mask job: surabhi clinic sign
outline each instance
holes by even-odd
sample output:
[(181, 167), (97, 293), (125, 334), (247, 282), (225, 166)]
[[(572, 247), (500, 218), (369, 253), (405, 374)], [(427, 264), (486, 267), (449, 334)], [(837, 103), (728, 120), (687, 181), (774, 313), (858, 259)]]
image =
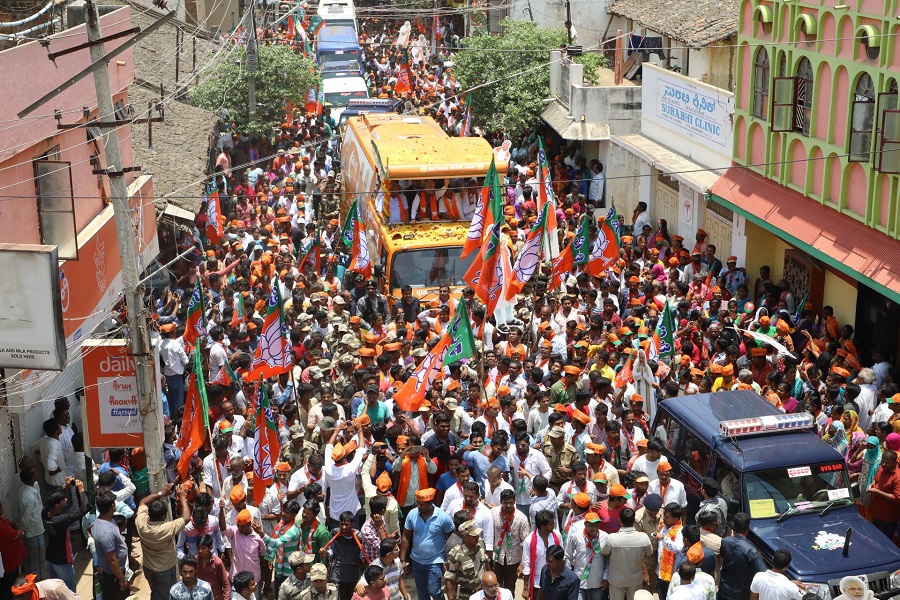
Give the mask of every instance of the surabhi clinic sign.
[(121, 339), (87, 339), (82, 346), (82, 357), (88, 433), (91, 447), (142, 447), (143, 441), (140, 406), (134, 360), (126, 341)]

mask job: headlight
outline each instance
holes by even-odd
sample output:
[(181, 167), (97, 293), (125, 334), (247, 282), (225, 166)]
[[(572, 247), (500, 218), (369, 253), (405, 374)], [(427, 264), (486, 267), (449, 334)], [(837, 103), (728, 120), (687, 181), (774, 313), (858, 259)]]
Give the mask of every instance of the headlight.
[[(811, 583), (806, 585), (803, 596), (804, 600), (831, 600), (831, 593), (828, 585), (823, 583)], [(900, 571), (898, 571), (898, 575), (900, 575)]]
[(890, 577), (890, 585), (892, 589), (900, 588), (900, 569), (893, 571)]

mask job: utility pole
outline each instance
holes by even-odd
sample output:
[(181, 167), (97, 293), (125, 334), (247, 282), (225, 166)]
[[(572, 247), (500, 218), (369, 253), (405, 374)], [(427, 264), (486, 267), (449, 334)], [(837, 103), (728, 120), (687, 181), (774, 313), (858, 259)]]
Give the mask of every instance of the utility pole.
[(571, 5), (571, 0), (566, 0), (566, 8), (567, 18), (565, 24), (566, 28), (567, 38), (568, 44), (572, 44), (572, 34)]
[[(103, 136), (106, 159), (106, 173), (109, 178), (119, 250), (122, 263), (122, 276), (128, 316), (128, 333), (130, 337), (130, 347), (134, 360), (145, 453), (151, 490), (159, 491), (165, 483), (164, 463), (162, 450), (163, 444), (159, 425), (163, 419), (160, 399), (156, 394), (156, 385), (153, 362), (153, 353), (149, 338), (148, 327), (144, 312), (143, 294), (139, 286), (138, 260), (132, 220), (116, 126), (103, 129)], [(104, 61), (104, 46), (101, 42), (90, 45), (91, 63), (103, 62), (93, 73), (100, 121), (113, 118), (115, 114), (109, 80), (108, 63)], [(91, 43), (102, 39), (98, 9), (93, 0), (87, 0), (85, 4), (87, 37)]]
[(252, 0), (251, 4), (247, 30), (247, 59), (248, 81), (248, 115), (250, 121), (254, 121), (256, 117), (257, 102), (256, 101), (256, 83), (255, 79), (258, 68), (258, 58), (256, 32), (255, 9), (255, 0)]

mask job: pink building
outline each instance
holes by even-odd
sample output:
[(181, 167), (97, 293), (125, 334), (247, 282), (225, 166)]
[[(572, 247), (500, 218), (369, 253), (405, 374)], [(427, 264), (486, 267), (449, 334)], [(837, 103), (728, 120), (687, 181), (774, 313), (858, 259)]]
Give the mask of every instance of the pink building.
[(771, 280), (786, 279), (796, 299), (808, 298), (816, 310), (831, 304), (840, 323), (854, 325), (858, 339), (873, 339), (895, 360), (900, 353), (900, 263), (896, 258), (900, 252), (900, 113), (897, 99), (900, 64), (898, 5), (897, 0), (852, 0), (842, 3), (813, 0), (743, 0), (740, 4), (734, 146), (734, 164), (711, 189), (710, 201), (746, 219), (746, 267), (752, 285), (761, 266), (771, 266)]
[[(92, 173), (93, 169), (107, 167), (100, 130), (94, 127), (59, 129), (58, 124), (84, 123), (83, 107), (90, 111), (89, 119), (98, 119), (94, 83), (91, 74), (21, 119), (17, 113), (91, 64), (87, 48), (57, 58), (55, 66), (48, 58), (48, 50), (35, 41), (1, 52), (0, 89), (6, 90), (0, 112), (3, 145), (0, 155), (0, 243), (58, 245), (60, 262), (60, 291), (69, 363), (62, 372), (4, 370), (6, 398), (0, 402), (0, 440), (14, 451), (0, 453), (0, 498), (7, 498), (18, 460), (41, 435), (41, 423), (52, 414), (54, 397), (68, 396), (73, 403), (72, 418), (80, 421), (80, 408), (74, 392), (84, 385), (79, 358), (81, 342), (93, 333), (102, 333), (110, 327), (110, 311), (122, 292), (121, 267), (107, 177)], [(134, 221), (139, 233), (141, 264), (144, 268), (158, 253), (152, 179), (132, 172), (128, 180)], [(116, 115), (102, 115), (101, 121), (129, 120), (128, 89), (134, 78), (133, 56), (130, 49), (110, 61), (109, 70)], [(51, 36), (49, 50), (56, 52), (87, 42), (84, 25)], [(104, 36), (131, 28), (131, 8), (124, 7), (101, 18)], [(130, 124), (117, 127), (125, 167), (133, 164)], [(124, 37), (106, 44), (107, 53), (129, 38)], [(61, 111), (61, 120), (54, 119), (54, 110)]]

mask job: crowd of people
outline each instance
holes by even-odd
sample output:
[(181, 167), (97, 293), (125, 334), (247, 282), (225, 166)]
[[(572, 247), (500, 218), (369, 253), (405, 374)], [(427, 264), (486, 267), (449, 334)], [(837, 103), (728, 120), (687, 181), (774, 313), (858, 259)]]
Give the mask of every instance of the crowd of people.
[[(153, 600), (252, 600), (410, 600), (412, 584), (421, 599), (523, 600), (628, 600), (656, 592), (661, 600), (801, 598), (801, 590), (785, 577), (791, 553), (779, 549), (768, 567), (748, 539), (750, 516), (728, 513), (726, 481), (705, 477), (699, 510), (689, 513), (686, 493), (651, 426), (651, 409), (669, 397), (729, 390), (751, 390), (785, 413), (810, 412), (821, 437), (844, 457), (851, 479), (860, 485), (859, 510), (893, 541), (900, 521), (900, 395), (887, 352), (855, 337), (852, 326), (839, 324), (830, 306), (813, 306), (763, 268), (756, 278), (740, 267), (740, 256), (720, 257), (701, 229), (692, 243), (650, 219), (642, 202), (628, 220), (619, 216), (620, 258), (598, 278), (575, 268), (561, 286), (553, 287), (546, 264), (516, 298), (515, 319), (497, 323), (468, 287), (463, 288), (475, 339), (475, 356), (443, 368), (417, 410), (405, 411), (392, 399), (440, 340), (456, 307), (454, 289), (445, 285), (425, 304), (407, 286), (389, 300), (379, 282), (348, 269), (352, 258), (339, 230), (340, 167), (327, 150), (327, 115), (289, 121), (268, 145), (274, 158), (242, 144), (249, 167), (233, 167), (232, 145), (223, 147), (215, 177), (224, 220), (222, 237), (210, 237), (205, 203), (192, 230), (182, 232), (177, 252), (194, 250), (173, 265), (170, 285), (156, 294), (150, 308), (161, 337), (167, 485), (151, 491), (142, 449), (110, 449), (94, 465), (71, 421), (68, 399), (58, 399), (43, 438), (20, 463), (20, 484), (0, 523), (1, 597), (71, 599), (76, 590), (73, 532), (93, 554), (97, 598), (125, 600), (136, 570), (142, 570)], [(579, 148), (549, 140), (561, 248), (573, 238), (580, 219), (607, 216), (602, 165), (581, 155)], [(538, 215), (537, 130), (508, 142), (504, 235), (516, 253)], [(460, 120), (452, 73), (438, 54), (414, 68), (415, 90), (406, 100), (427, 109), (452, 132)], [(252, 368), (273, 287), (278, 286), (291, 347), (291, 368), (261, 383)], [(364, 23), (367, 71), (377, 94), (394, 94), (402, 23)], [(272, 485), (254, 502), (255, 429), (262, 393), (269, 398), (280, 444)], [(191, 382), (205, 381), (211, 434), (183, 477), (177, 470), (184, 448), (185, 396)], [(650, 337), (668, 309), (675, 324), (673, 353), (662, 360), (648, 360)], [(187, 343), (189, 298), (199, 282), (204, 298), (205, 337)], [(93, 511), (83, 492), (88, 479), (97, 489)], [(192, 374), (198, 352), (203, 378)], [(440, 39), (453, 41), (450, 26)]]

